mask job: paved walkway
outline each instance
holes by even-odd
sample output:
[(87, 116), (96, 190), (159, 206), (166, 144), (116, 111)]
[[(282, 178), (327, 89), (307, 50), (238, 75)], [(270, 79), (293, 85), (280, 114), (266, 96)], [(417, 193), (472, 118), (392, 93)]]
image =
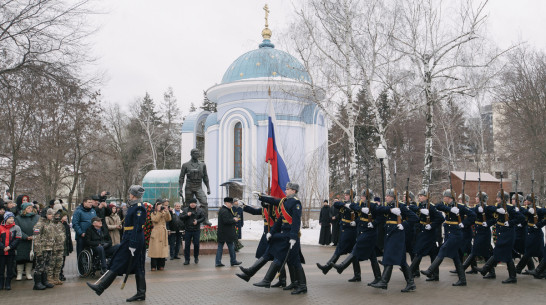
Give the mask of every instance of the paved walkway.
[[(518, 285), (504, 285), (500, 282), (508, 276), (504, 264), (497, 267), (497, 280), (483, 280), (480, 275), (467, 275), (468, 287), (451, 287), (458, 278), (447, 271), (454, 268), (450, 259), (446, 259), (440, 269), (440, 282), (426, 283), (423, 277), (416, 279), (417, 291), (412, 293), (400, 293), (405, 284), (401, 271), (395, 268), (388, 290), (380, 290), (369, 287), (365, 284), (373, 279), (372, 272), (368, 261), (361, 262), (363, 283), (348, 283), (347, 279), (353, 276), (351, 266), (341, 276), (334, 271), (324, 276), (315, 265), (316, 261), (323, 263), (333, 254), (334, 247), (310, 246), (304, 245), (302, 250), (307, 262), (305, 266), (308, 283), (308, 294), (293, 296), (288, 292), (273, 288), (269, 289), (254, 287), (252, 283), (261, 280), (267, 270), (268, 264), (248, 283), (235, 276), (239, 269), (235, 267), (229, 267), (229, 256), (224, 254), (223, 261), (228, 266), (221, 268), (214, 268), (214, 255), (201, 256), (199, 264), (183, 265), (183, 260), (167, 261), (166, 270), (162, 271), (147, 272), (147, 300), (138, 304), (298, 304), (432, 304), (436, 305), (453, 304), (541, 304), (546, 296), (546, 280), (537, 280), (529, 276), (518, 276)], [(125, 304), (125, 299), (136, 292), (134, 277), (130, 277), (125, 290), (120, 290), (122, 277), (118, 278), (100, 298), (84, 284), (88, 279), (77, 278), (75, 255), (72, 255), (67, 262), (66, 274), (68, 278), (64, 285), (43, 291), (32, 291), (32, 281), (13, 282), (11, 291), (0, 291), (1, 304)], [(236, 257), (242, 261), (244, 266), (249, 266), (254, 260), (254, 252), (257, 245), (256, 241), (243, 241), (245, 246)], [(422, 268), (428, 267), (429, 259), (423, 259)]]

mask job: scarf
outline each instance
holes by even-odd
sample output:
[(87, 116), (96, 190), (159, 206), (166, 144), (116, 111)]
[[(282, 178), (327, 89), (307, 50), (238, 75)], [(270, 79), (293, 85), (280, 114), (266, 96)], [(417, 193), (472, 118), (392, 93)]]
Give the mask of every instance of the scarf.
[[(6, 239), (5, 237), (5, 242), (4, 247), (8, 247), (10, 243), (10, 236), (11, 238), (10, 229), (16, 224), (14, 223), (10, 224), (4, 224), (0, 226), (0, 235), (4, 233), (5, 233)], [(8, 251), (4, 251), (5, 255), (8, 255)]]

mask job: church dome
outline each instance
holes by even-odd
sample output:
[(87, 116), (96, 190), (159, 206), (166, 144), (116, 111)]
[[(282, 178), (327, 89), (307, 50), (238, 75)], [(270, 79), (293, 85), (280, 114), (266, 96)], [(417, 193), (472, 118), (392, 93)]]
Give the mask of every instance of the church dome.
[(258, 49), (245, 53), (233, 62), (225, 73), (222, 79), (222, 83), (228, 83), (240, 80), (265, 77), (279, 77), (288, 78), (300, 81), (310, 82), (310, 78), (303, 65), (295, 58), (286, 52), (276, 49), (269, 39), (264, 39)]

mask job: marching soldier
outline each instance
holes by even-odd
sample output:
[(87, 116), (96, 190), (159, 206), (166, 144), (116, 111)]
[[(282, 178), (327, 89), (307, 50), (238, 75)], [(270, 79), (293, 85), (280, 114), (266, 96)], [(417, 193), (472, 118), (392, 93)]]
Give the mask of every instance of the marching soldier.
[[(526, 238), (528, 230), (528, 227), (524, 221), (523, 223), (517, 224), (515, 228), (515, 239), (513, 251), (513, 258), (519, 258), (521, 259), (525, 252), (526, 246)], [(525, 209), (522, 208), (521, 205), (523, 202), (523, 196), (519, 194), (518, 195), (516, 200), (516, 194), (513, 194), (511, 198), (511, 203), (514, 207), (517, 212), (524, 214)], [(535, 267), (532, 259), (530, 260), (526, 260), (528, 265), (528, 269), (532, 271)]]
[[(444, 221), (443, 215), (436, 209), (434, 204), (428, 202), (427, 191), (424, 189), (418, 193), (419, 206), (411, 206), (410, 208), (419, 218), (419, 223), (416, 230), (417, 235), (413, 251), (414, 257), (410, 266), (410, 272), (414, 275), (419, 272), (419, 266), (422, 259), (426, 255), (430, 256), (431, 261), (434, 261), (438, 252), (438, 248), (436, 244), (436, 231), (441, 230), (441, 226)], [(438, 268), (434, 272), (434, 276), (426, 279), (426, 281), (438, 281)]]
[[(477, 270), (484, 276), (491, 270), (495, 268), (497, 262), (506, 262), (509, 274), (509, 278), (503, 281), (502, 284), (517, 283), (516, 272), (512, 256), (512, 251), (515, 240), (515, 228), (517, 224), (522, 223), (525, 219), (523, 215), (516, 211), (514, 207), (506, 201), (509, 197), (509, 194), (505, 192), (504, 193), (498, 192), (496, 200), (497, 201), (496, 212), (498, 215), (496, 226), (497, 234), (497, 240), (493, 252), (493, 256), (490, 257), (482, 268)], [(505, 203), (507, 208), (502, 208)], [(502, 200), (503, 195), (505, 201)]]
[(296, 196), (299, 189), (299, 184), (288, 182), (286, 188), (286, 197), (282, 199), (278, 199), (271, 197), (266, 201), (278, 203), (280, 214), (270, 232), (265, 235), (269, 242), (269, 250), (274, 259), (262, 281), (254, 284), (256, 286), (269, 288), (275, 275), (282, 267), (284, 260), (288, 266), (289, 270), (292, 269), (297, 279), (297, 284), (291, 294), (299, 294), (307, 292), (306, 279), (302, 264), (300, 241), (301, 218), (302, 208), (300, 200)]
[[(468, 225), (470, 226), (465, 226), (462, 230), (462, 242), (458, 251), (461, 263), (465, 261), (464, 256), (466, 252), (469, 256), (472, 249), (472, 242), (474, 233), (473, 230), (472, 225)], [(457, 203), (465, 206), (470, 209), (469, 204), (470, 196), (464, 193), (465, 199), (463, 204), (462, 195), (464, 194), (459, 194)], [(457, 270), (450, 270), (449, 273), (457, 273)], [(471, 210), (475, 213), (473, 209)]]
[[(539, 261), (543, 258), (544, 248), (544, 234), (542, 230), (544, 217), (546, 210), (537, 206), (533, 209), (533, 198), (529, 194), (524, 201), (525, 207), (519, 211), (524, 214), (526, 221), (524, 225), (527, 227), (527, 231), (525, 245), (525, 251), (523, 256), (516, 266), (516, 272), (520, 274), (526, 265), (529, 266), (529, 262), (532, 262), (532, 257), (538, 257)], [(535, 269), (530, 267), (529, 267), (528, 272)], [(535, 202), (536, 204), (536, 197)]]
[(446, 213), (446, 219), (444, 223), (444, 229), (445, 235), (444, 242), (441, 247), (437, 256), (428, 269), (420, 272), (430, 278), (436, 276), (437, 276), (436, 271), (445, 257), (451, 257), (453, 260), (459, 280), (451, 285), (456, 286), (466, 286), (466, 279), (458, 251), (463, 241), (463, 231), (464, 227), (471, 226), (474, 222), (476, 217), (475, 213), (462, 204), (457, 204), (454, 199), (455, 195), (450, 188), (443, 192), (443, 202), (436, 205), (437, 209)]
[[(485, 204), (488, 199), (488, 194), (482, 191), (481, 195), (478, 191), (475, 198), (476, 204), (473, 209), (476, 215), (475, 226), (475, 234), (471, 252), (463, 264), (463, 269), (466, 270), (470, 265), (472, 269), (466, 273), (473, 274), (477, 273), (477, 268), (476, 257), (481, 256), (487, 261), (491, 255), (491, 226), (495, 225), (496, 221), (497, 221), (495, 216), (496, 208), (495, 206)], [(490, 273), (485, 276), (485, 278), (495, 278), (494, 268)]]
[(351, 203), (350, 208), (357, 214), (357, 236), (356, 241), (351, 253), (347, 257), (341, 264), (336, 264), (333, 266), (340, 275), (352, 262), (353, 266), (354, 276), (349, 282), (361, 282), (361, 277), (360, 266), (359, 261), (361, 261), (369, 259), (371, 264), (375, 280), (368, 285), (377, 283), (380, 280), (381, 272), (375, 251), (377, 240), (377, 227), (384, 222), (384, 218), (378, 214), (376, 210), (378, 203), (372, 201), (373, 193), (371, 190), (364, 190), (361, 195), (361, 200), (357, 203)]
[[(413, 261), (414, 255), (413, 248), (415, 243), (416, 233), (416, 227), (419, 223), (410, 224), (405, 220), (403, 223), (405, 235), (406, 247), (406, 251), (410, 256), (411, 261)], [(413, 211), (412, 207), (416, 207), (417, 205), (415, 201), (415, 196), (413, 192), (409, 191), (406, 196), (406, 190), (403, 195), (404, 201), (406, 197), (408, 200), (404, 202), (408, 208)], [(416, 275), (414, 272), (414, 277), (419, 277), (419, 271)]]
[(369, 285), (375, 288), (387, 289), (392, 273), (393, 265), (399, 265), (403, 273), (407, 283), (406, 287), (400, 292), (410, 292), (416, 289), (412, 274), (406, 261), (405, 244), (405, 238), (404, 227), (401, 222), (405, 220), (412, 224), (418, 222), (418, 217), (402, 203), (397, 203), (395, 199), (397, 197), (393, 188), (386, 191), (386, 200), (387, 202), (385, 206), (377, 206), (376, 211), (385, 215), (386, 220), (385, 227), (385, 234), (383, 258), (382, 263), (384, 266), (384, 270), (379, 282)]
[[(337, 261), (341, 255), (351, 253), (356, 241), (356, 229), (355, 212), (349, 207), (353, 204), (351, 194), (352, 196), (352, 191), (348, 189), (344, 191), (344, 201), (338, 201), (334, 202), (334, 208), (339, 210), (339, 212), (341, 231), (339, 240), (333, 255), (324, 265), (317, 263), (317, 267), (322, 270), (323, 274), (327, 274)], [(360, 268), (358, 260), (353, 260), (353, 268), (356, 276), (352, 279), (354, 282), (360, 276)], [(356, 274), (359, 274), (357, 278)]]
[(146, 221), (147, 213), (141, 199), (145, 191), (143, 187), (139, 185), (132, 185), (129, 189), (129, 194), (128, 209), (124, 221), (124, 231), (121, 243), (111, 259), (109, 270), (94, 284), (87, 283), (88, 286), (95, 291), (97, 295), (101, 295), (112, 283), (118, 275), (129, 274), (135, 273), (137, 292), (133, 297), (126, 300), (127, 302), (140, 301), (145, 300), (146, 286), (144, 265), (146, 252), (143, 227)]

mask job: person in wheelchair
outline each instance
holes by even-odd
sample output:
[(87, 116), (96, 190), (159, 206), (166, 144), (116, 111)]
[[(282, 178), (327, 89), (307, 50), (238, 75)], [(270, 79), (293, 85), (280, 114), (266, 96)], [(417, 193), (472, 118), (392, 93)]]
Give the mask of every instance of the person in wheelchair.
[(101, 264), (101, 273), (106, 273), (107, 267), (106, 258), (112, 256), (116, 250), (118, 245), (112, 247), (112, 241), (107, 228), (103, 228), (102, 221), (99, 217), (94, 217), (92, 220), (92, 226), (89, 227), (85, 233), (84, 242), (85, 247), (92, 248), (94, 252), (98, 254)]

